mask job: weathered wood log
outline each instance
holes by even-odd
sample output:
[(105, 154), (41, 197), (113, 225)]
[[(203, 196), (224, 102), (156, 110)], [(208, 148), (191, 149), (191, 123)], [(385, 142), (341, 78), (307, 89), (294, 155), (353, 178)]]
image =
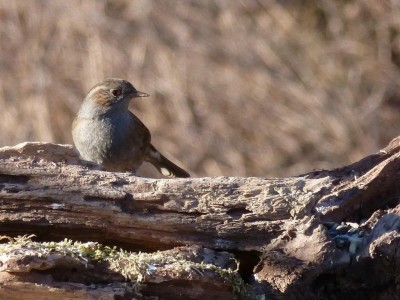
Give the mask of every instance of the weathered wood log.
[[(286, 299), (327, 299), (354, 298), (366, 294), (379, 300), (399, 293), (399, 274), (392, 269), (399, 266), (400, 182), (400, 145), (398, 137), (386, 148), (351, 165), (330, 171), (321, 170), (294, 177), (279, 179), (222, 177), (179, 179), (157, 179), (141, 178), (128, 173), (113, 173), (100, 170), (98, 166), (81, 161), (71, 146), (40, 143), (27, 143), (0, 149), (0, 232), (5, 235), (35, 234), (42, 242), (67, 238), (83, 241), (96, 241), (108, 245), (116, 245), (129, 250), (153, 251), (171, 249), (178, 246), (199, 246), (233, 254), (240, 263), (239, 274), (252, 285), (254, 295)], [(213, 288), (206, 288), (199, 294), (190, 294), (200, 297), (209, 296)], [(181, 282), (169, 286), (173, 292)], [(166, 291), (164, 299), (173, 299)], [(11, 275), (15, 272), (3, 270)], [(231, 296), (236, 297), (232, 289)], [(392, 265), (387, 269), (387, 262)], [(380, 274), (377, 281), (376, 272)]]
[(83, 244), (69, 241), (46, 243), (36, 243), (25, 237), (9, 241), (12, 243), (0, 245), (0, 260), (1, 264), (0, 281), (2, 285), (0, 289), (0, 299), (119, 299), (146, 298), (146, 295), (174, 299), (178, 295), (185, 299), (193, 299), (207, 290), (206, 294), (214, 299), (225, 299), (236, 298), (232, 288), (240, 288), (240, 283), (235, 273), (229, 271), (229, 268), (235, 268), (235, 262), (231, 254), (198, 247), (183, 247), (151, 254), (140, 253), (134, 254), (107, 249), (96, 243), (91, 242)]

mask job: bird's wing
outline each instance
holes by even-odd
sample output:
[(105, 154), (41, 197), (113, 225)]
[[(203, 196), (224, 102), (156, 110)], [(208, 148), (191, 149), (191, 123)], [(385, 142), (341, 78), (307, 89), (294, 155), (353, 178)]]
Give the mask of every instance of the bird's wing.
[(131, 140), (133, 140), (137, 143), (138, 143), (142, 142), (143, 146), (147, 147), (150, 145), (151, 141), (151, 136), (150, 132), (146, 126), (141, 122), (139, 118), (132, 113), (130, 111), (131, 119), (132, 117), (132, 122), (130, 122), (130, 127), (129, 132)]

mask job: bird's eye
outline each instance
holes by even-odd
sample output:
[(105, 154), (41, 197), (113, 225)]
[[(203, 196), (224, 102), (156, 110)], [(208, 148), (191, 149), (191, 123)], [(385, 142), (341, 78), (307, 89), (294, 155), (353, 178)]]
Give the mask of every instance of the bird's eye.
[(112, 89), (111, 91), (112, 95), (114, 95), (116, 97), (120, 96), (122, 93), (123, 92), (119, 89)]

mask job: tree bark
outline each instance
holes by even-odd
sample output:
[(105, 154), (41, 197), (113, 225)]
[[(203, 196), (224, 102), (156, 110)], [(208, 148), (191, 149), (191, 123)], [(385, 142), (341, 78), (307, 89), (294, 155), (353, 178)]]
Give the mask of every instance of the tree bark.
[[(386, 148), (351, 165), (332, 170), (320, 170), (294, 177), (277, 179), (221, 177), (178, 179), (157, 179), (141, 178), (128, 173), (115, 173), (103, 171), (96, 165), (81, 160), (71, 146), (40, 143), (27, 143), (0, 149), (0, 233), (9, 236), (36, 234), (36, 241), (59, 241), (65, 238), (82, 241), (94, 241), (132, 251), (161, 251), (168, 256), (191, 252), (185, 259), (198, 264), (205, 251), (215, 258), (211, 263), (224, 270), (229, 269), (226, 262), (235, 259), (239, 266), (236, 274), (249, 284), (240, 290), (217, 269), (190, 267), (190, 270), (166, 271), (168, 264), (157, 270), (157, 276), (146, 276), (141, 280), (126, 279), (121, 271), (110, 270), (110, 266), (100, 261), (90, 262), (91, 270), (72, 260), (70, 255), (56, 251), (45, 255), (43, 268), (31, 260), (40, 258), (36, 252), (26, 251), (27, 243), (18, 250), (2, 255), (0, 271), (0, 295), (14, 295), (8, 299), (31, 299), (31, 292), (38, 291), (35, 299), (46, 299), (46, 293), (53, 291), (53, 296), (75, 299), (117, 298), (122, 299), (145, 299), (154, 296), (164, 299), (196, 299), (209, 296), (213, 299), (258, 298), (275, 299), (396, 299), (400, 293), (399, 269), (400, 213), (400, 138), (396, 138)], [(78, 277), (70, 272), (72, 267), (81, 271)], [(99, 274), (99, 279), (92, 276), (94, 270)]]

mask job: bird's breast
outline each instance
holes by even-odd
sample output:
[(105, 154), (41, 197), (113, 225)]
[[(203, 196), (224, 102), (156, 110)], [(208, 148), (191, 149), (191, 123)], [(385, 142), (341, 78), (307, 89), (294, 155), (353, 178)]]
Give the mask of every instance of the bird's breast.
[(139, 132), (135, 130), (136, 126), (132, 126), (132, 120), (129, 114), (125, 116), (120, 114), (115, 116), (109, 116), (93, 119), (81, 118), (78, 122), (74, 122), (73, 135), (75, 144), (83, 159), (95, 162), (104, 165), (107, 169), (116, 171), (129, 170), (136, 168), (143, 162), (143, 156), (145, 155), (146, 147), (144, 138)]
[(83, 159), (96, 162), (102, 164), (104, 160), (108, 155), (112, 145), (113, 137), (113, 125), (106, 120), (102, 119), (98, 119), (78, 118), (74, 123), (73, 131), (72, 131), (74, 142), (80, 154)]

